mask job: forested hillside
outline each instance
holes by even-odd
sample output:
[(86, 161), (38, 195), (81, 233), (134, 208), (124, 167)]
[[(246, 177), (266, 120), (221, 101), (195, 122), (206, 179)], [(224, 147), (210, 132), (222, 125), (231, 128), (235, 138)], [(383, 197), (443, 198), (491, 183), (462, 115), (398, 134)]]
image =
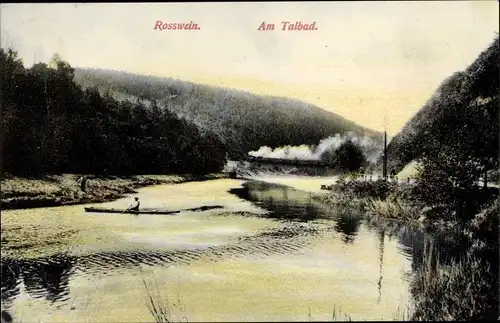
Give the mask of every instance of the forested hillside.
[(15, 51), (0, 49), (0, 59), (2, 120), (2, 171), (18, 175), (36, 175), (66, 172), (72, 173), (115, 174), (164, 173), (188, 173), (195, 174), (219, 171), (223, 166), (227, 149), (217, 137), (209, 131), (200, 132), (196, 126), (170, 112), (154, 105), (147, 107), (140, 102), (118, 101), (109, 95), (101, 95), (97, 89), (91, 88), (84, 89), (73, 81), (74, 69), (56, 55), (49, 64), (39, 63), (26, 69)]
[(80, 69), (76, 68), (75, 81), (85, 87), (96, 86), (103, 92), (108, 92), (115, 97), (133, 99), (138, 98), (145, 103), (152, 102), (193, 122), (203, 131), (213, 131), (230, 148), (232, 155), (242, 156), (253, 150), (257, 150), (262, 146), (277, 147), (285, 145), (299, 145), (303, 144), (316, 145), (320, 140), (339, 133), (343, 134), (350, 130), (360, 135), (370, 135), (381, 141), (381, 135), (375, 131), (364, 128), (335, 114), (308, 103), (281, 97), (260, 96), (241, 91), (191, 83), (174, 79), (145, 76), (122, 72), (98, 69)]
[(499, 124), (499, 41), (498, 36), (489, 47), (479, 55), (477, 59), (464, 71), (455, 73), (442, 83), (435, 93), (421, 109), (392, 140), (388, 146), (388, 163), (390, 168), (399, 171), (409, 162), (425, 155), (435, 155), (446, 150), (455, 153), (460, 152), (460, 160), (466, 161), (479, 171), (492, 170), (498, 168)]

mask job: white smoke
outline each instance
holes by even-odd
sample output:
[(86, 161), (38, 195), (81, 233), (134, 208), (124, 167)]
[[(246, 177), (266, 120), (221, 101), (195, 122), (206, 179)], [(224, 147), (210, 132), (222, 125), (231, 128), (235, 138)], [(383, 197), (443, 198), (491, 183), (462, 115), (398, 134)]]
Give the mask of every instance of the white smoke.
[(295, 146), (289, 146), (289, 145), (273, 149), (266, 146), (260, 147), (259, 150), (249, 152), (249, 156), (282, 159), (315, 160), (320, 160), (320, 159), (324, 152), (335, 150), (344, 142), (349, 139), (353, 142), (361, 146), (366, 157), (370, 162), (375, 163), (383, 149), (382, 144), (378, 143), (368, 136), (360, 137), (351, 132), (350, 132), (345, 135), (337, 134), (321, 140), (318, 145), (314, 146), (305, 145)]

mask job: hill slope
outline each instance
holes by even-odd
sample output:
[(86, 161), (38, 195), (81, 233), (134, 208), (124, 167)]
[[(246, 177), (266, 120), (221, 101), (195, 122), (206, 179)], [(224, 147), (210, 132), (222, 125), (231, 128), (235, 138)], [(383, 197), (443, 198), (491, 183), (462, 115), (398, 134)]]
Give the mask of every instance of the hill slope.
[(498, 159), (499, 110), (499, 41), (497, 37), (491, 45), (464, 71), (456, 73), (444, 81), (429, 100), (392, 140), (388, 146), (388, 167), (398, 172), (408, 163), (420, 157), (426, 152), (438, 151), (442, 145), (453, 145), (460, 142), (466, 144), (460, 144), (457, 149), (470, 149), (470, 156), (481, 158), (484, 162), (486, 168), (490, 168), (492, 159)]
[(165, 108), (194, 123), (202, 130), (208, 130), (216, 133), (223, 142), (227, 144), (233, 154), (241, 155), (264, 146), (276, 147), (285, 145), (316, 144), (322, 139), (337, 133), (343, 134), (350, 130), (360, 135), (369, 135), (381, 140), (381, 134), (362, 127), (338, 115), (329, 112), (311, 104), (286, 98), (254, 95), (246, 92), (187, 82), (173, 79), (139, 75), (130, 73), (98, 69), (85, 69), (77, 68), (75, 72), (75, 81), (84, 87), (97, 87), (100, 91), (109, 92), (115, 97), (121, 99), (125, 98), (150, 103), (154, 101), (160, 108)]

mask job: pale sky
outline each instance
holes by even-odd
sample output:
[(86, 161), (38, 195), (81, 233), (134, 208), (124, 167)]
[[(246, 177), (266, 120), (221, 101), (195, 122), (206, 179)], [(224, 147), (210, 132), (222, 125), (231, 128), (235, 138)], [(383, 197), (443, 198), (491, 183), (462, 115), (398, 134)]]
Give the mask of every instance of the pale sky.
[[(212, 3), (98, 4), (0, 4), (1, 44), (18, 50), (27, 67), (35, 61), (48, 62), (56, 51), (73, 66), (114, 69), (150, 75), (172, 77), (184, 80), (245, 90), (253, 93), (291, 97), (312, 103), (375, 130), (383, 130), (386, 113), (388, 134), (394, 135), (418, 111), (445, 78), (467, 67), (493, 40), (499, 28), (498, 1), (335, 2)], [(157, 20), (175, 23), (192, 22), (200, 25), (200, 31), (153, 30)], [(281, 31), (281, 21), (316, 23), (317, 31)], [(277, 25), (275, 31), (257, 31), (263, 21)]]

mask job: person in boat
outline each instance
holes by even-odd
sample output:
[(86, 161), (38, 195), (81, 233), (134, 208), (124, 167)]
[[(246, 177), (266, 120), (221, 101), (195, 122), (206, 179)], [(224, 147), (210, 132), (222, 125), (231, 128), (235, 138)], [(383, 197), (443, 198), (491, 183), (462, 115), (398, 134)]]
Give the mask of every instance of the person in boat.
[(135, 197), (135, 201), (134, 202), (127, 210), (134, 211), (139, 211), (140, 201), (139, 203), (139, 198), (137, 197)]

